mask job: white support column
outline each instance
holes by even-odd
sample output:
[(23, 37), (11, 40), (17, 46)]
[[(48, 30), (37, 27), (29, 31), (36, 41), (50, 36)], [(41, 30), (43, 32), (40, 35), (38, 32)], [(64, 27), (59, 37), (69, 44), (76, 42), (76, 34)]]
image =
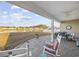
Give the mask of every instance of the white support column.
[(53, 38), (54, 28), (54, 19), (52, 19), (51, 22), (51, 42), (55, 41), (54, 40)]

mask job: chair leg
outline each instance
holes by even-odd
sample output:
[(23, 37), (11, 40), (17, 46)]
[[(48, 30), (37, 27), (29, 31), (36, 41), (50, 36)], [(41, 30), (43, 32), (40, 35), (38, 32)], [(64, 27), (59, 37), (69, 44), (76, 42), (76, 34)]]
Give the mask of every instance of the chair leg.
[(32, 52), (30, 50), (29, 52), (29, 57), (33, 56), (32, 55)]
[(58, 49), (56, 52), (56, 56), (62, 56), (58, 54)]
[(43, 50), (43, 55), (45, 52), (45, 47)]

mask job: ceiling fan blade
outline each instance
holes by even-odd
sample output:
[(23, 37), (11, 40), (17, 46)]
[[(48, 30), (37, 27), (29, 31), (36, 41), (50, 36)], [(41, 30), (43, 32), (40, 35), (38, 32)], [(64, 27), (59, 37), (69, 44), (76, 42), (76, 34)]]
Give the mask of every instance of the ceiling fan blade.
[(63, 13), (71, 13), (79, 8), (76, 8), (78, 7), (71, 9), (67, 11), (63, 11)]

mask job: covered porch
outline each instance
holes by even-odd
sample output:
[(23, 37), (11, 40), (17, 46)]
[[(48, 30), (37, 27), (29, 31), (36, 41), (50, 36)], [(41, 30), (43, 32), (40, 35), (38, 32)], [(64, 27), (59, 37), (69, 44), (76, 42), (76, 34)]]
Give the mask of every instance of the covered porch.
[[(78, 57), (79, 55), (79, 47), (76, 46), (76, 39), (79, 39), (79, 34), (78, 36), (79, 32), (79, 26), (78, 28), (79, 22), (79, 15), (78, 17), (79, 13), (79, 2), (74, 2), (76, 1), (72, 2), (66, 2), (60, 1), (62, 2), (50, 1), (46, 2), (48, 1), (25, 1), (27, 2), (23, 1), (11, 1), (7, 2), (18, 6), (25, 9), (26, 10), (27, 10), (42, 16), (48, 18), (48, 20), (51, 20), (51, 35), (41, 36), (40, 35), (39, 39), (35, 38), (28, 40), (29, 42), (29, 48), (31, 52), (31, 57), (40, 57), (41, 54), (43, 50), (43, 46), (44, 46), (46, 41), (51, 42), (49, 41), (53, 41), (55, 40), (54, 38), (54, 34), (57, 33), (62, 32), (60, 33), (65, 32), (70, 35), (73, 36), (68, 38), (63, 38), (61, 41), (60, 47), (59, 50), (59, 54), (61, 54), (60, 58), (61, 57)], [(26, 42), (23, 43), (18, 46), (14, 48), (16, 49), (17, 48), (25, 48), (26, 46)], [(55, 26), (58, 24), (59, 24), (59, 26)], [(74, 39), (75, 41), (75, 42), (73, 41)], [(58, 22), (57, 24), (55, 23)], [(75, 34), (73, 35), (70, 34)]]

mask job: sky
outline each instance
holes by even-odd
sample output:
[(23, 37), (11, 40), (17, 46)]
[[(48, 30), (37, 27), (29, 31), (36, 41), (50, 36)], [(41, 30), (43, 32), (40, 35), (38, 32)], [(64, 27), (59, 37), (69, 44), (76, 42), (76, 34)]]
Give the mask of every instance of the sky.
[(0, 26), (35, 26), (40, 24), (44, 24), (50, 27), (51, 25), (51, 21), (50, 20), (46, 18), (41, 16), (29, 11), (19, 7), (15, 5), (13, 5), (7, 2), (0, 2)]

